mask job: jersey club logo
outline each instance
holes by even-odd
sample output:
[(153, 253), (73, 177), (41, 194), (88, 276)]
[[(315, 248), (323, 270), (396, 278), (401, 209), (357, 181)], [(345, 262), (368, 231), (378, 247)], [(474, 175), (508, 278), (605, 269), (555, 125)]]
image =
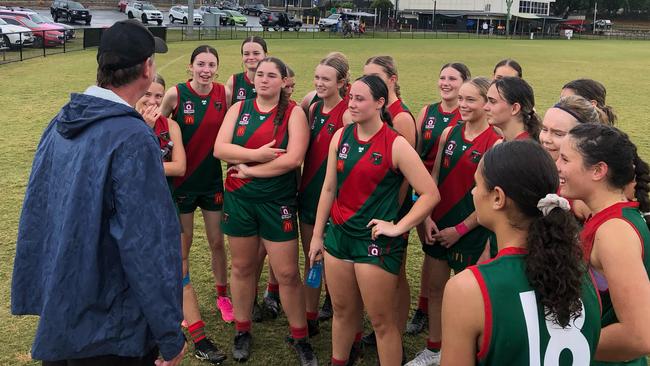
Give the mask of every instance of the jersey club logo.
[(335, 125), (332, 123), (328, 123), (327, 127), (327, 131), (330, 135), (334, 133), (335, 131)]
[(194, 114), (195, 112), (194, 107), (194, 103), (191, 101), (187, 101), (183, 103), (183, 115), (184, 113), (183, 120), (184, 124), (189, 125), (193, 125), (194, 123)]
[(372, 243), (368, 246), (367, 251), (368, 249), (368, 256), (377, 257), (381, 255), (382, 253), (382, 251), (380, 247), (374, 243)]
[(246, 91), (245, 89), (240, 87), (237, 92), (237, 100), (245, 100), (246, 98)]
[(349, 150), (350, 150), (350, 146), (348, 143), (344, 143), (341, 148), (338, 156), (340, 160), (341, 159), (347, 159)]
[(374, 152), (370, 155), (370, 159), (374, 165), (380, 165), (382, 161), (383, 157), (384, 156), (380, 153), (378, 152)]
[(239, 122), (239, 125), (244, 126), (248, 124), (250, 120), (250, 114), (248, 113), (244, 113), (246, 114), (243, 114)]
[(434, 117), (429, 117), (425, 125), (425, 131), (423, 137), (426, 140), (430, 140), (432, 137), (433, 129), (435, 128), (436, 118)]
[(470, 154), (470, 159), (473, 163), (477, 163), (478, 164), (482, 156), (482, 153), (476, 150), (472, 150)]

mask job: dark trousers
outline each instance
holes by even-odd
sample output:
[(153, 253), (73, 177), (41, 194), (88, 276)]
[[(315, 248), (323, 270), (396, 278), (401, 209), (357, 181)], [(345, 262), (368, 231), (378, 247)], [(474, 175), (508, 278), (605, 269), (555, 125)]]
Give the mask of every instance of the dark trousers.
[(158, 357), (158, 349), (154, 348), (150, 353), (142, 357), (125, 357), (113, 355), (108, 355), (79, 359), (74, 359), (58, 361), (43, 361), (41, 366), (153, 366), (155, 361)]

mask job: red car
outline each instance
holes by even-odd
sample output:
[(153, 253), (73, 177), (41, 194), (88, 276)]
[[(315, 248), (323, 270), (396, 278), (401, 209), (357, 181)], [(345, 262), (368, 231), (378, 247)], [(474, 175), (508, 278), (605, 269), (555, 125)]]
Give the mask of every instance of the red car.
[(21, 26), (29, 28), (32, 32), (35, 38), (34, 47), (42, 47), (43, 45), (47, 47), (55, 47), (63, 44), (65, 40), (65, 29), (55, 25), (44, 23), (38, 24), (26, 18), (18, 16), (0, 15), (0, 17), (9, 24)]

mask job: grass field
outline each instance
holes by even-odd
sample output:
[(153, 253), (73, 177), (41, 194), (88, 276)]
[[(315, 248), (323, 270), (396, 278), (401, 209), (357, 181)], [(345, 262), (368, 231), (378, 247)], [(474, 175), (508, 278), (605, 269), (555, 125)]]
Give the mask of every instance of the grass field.
[[(524, 41), (476, 40), (269, 40), (269, 48), (272, 55), (282, 58), (295, 70), (297, 77), (296, 100), (309, 91), (314, 67), (325, 54), (331, 51), (342, 51), (350, 57), (352, 76), (359, 76), (364, 62), (370, 55), (392, 54), (398, 62), (402, 95), (409, 108), (417, 112), (425, 104), (437, 99), (435, 84), (440, 66), (449, 61), (461, 61), (469, 66), (474, 76), (491, 75), (493, 65), (502, 58), (514, 57), (524, 66), (524, 76), (536, 90), (537, 111), (542, 113), (558, 99), (561, 87), (567, 81), (582, 77), (595, 78), (608, 87), (608, 103), (614, 107), (620, 118), (619, 126), (630, 134), (646, 160), (650, 158), (650, 136), (648, 132), (650, 69), (650, 48), (648, 43), (633, 41)], [(17, 229), (25, 188), (35, 150), (43, 129), (68, 99), (71, 92), (80, 92), (95, 81), (95, 49), (59, 55), (0, 66), (1, 103), (4, 110), (0, 119), (4, 132), (0, 136), (0, 190), (4, 192), (0, 207), (0, 337), (0, 365), (33, 365), (29, 355), (37, 319), (33, 317), (14, 317), (10, 315), (10, 285)], [(197, 220), (192, 258), (192, 275), (209, 336), (222, 348), (230, 351), (233, 332), (232, 326), (224, 324), (215, 313), (213, 285), (209, 268), (209, 254), (201, 220)], [(296, 365), (295, 357), (283, 340), (287, 330), (286, 318), (254, 325), (255, 344), (249, 365)], [(157, 68), (170, 85), (187, 79), (186, 67), (190, 54), (199, 42), (171, 43), (169, 53), (156, 56)], [(218, 80), (223, 83), (228, 76), (242, 69), (239, 53), (240, 41), (215, 41), (208, 43), (219, 49), (221, 65)], [(418, 294), (418, 274), (422, 258), (416, 239), (412, 234), (408, 262), (408, 274), (414, 302)], [(321, 325), (322, 333), (312, 341), (323, 365), (330, 355), (329, 322)], [(406, 348), (409, 358), (423, 347), (424, 336), (405, 338)], [(363, 364), (374, 365), (376, 361), (372, 352), (368, 352)], [(189, 365), (203, 364), (188, 355), (184, 364)]]

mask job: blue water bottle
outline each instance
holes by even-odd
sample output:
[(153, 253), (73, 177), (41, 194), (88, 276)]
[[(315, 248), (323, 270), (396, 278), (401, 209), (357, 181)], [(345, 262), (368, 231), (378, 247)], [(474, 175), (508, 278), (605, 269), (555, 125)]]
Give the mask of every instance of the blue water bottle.
[(323, 266), (323, 262), (324, 261), (320, 260), (315, 262), (314, 263), (309, 272), (307, 278), (306, 282), (307, 286), (311, 287), (312, 288), (318, 288), (320, 285)]

